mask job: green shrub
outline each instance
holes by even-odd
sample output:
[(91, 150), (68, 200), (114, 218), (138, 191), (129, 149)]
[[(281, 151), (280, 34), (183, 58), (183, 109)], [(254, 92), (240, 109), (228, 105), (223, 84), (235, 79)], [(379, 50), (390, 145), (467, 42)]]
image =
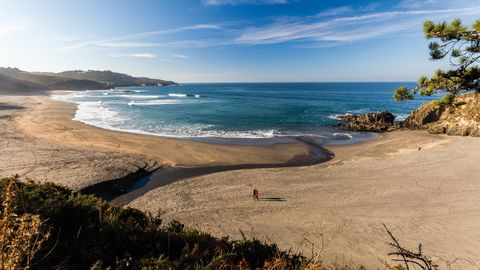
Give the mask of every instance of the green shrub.
[[(30, 214), (39, 215), (42, 221), (51, 228), (52, 235), (33, 259), (32, 269), (48, 269), (52, 268), (73, 269), (148, 269), (237, 269), (243, 267), (253, 269), (263, 267), (266, 262), (280, 258), (289, 269), (298, 269), (305, 264), (305, 257), (282, 251), (274, 244), (268, 244), (255, 240), (230, 241), (226, 239), (219, 239), (202, 232), (186, 229), (184, 225), (177, 221), (172, 221), (166, 226), (161, 226), (162, 222), (160, 216), (153, 216), (132, 208), (114, 206), (91, 195), (85, 195), (51, 184), (17, 183), (19, 193), (16, 197), (16, 214)], [(0, 190), (2, 201), (8, 179), (0, 179)]]

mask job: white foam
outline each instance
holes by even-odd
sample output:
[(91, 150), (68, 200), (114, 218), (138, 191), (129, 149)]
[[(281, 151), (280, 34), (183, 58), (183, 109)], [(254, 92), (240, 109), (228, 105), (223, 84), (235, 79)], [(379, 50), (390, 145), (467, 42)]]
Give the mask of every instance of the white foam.
[(333, 133), (333, 137), (335, 138), (335, 137), (339, 138), (337, 137), (343, 137), (349, 139), (353, 139), (353, 136), (351, 134), (347, 133)]
[(160, 105), (177, 104), (181, 102), (174, 100), (155, 100), (139, 102), (131, 100), (128, 104), (130, 106), (149, 106)]
[(122, 93), (127, 93), (131, 92), (138, 93), (143, 93), (147, 91), (143, 90), (139, 90), (131, 89), (132, 90), (128, 89), (114, 89), (115, 92)]
[[(110, 104), (127, 104), (131, 106), (161, 106), (173, 104), (181, 104), (189, 101), (182, 97), (192, 97), (199, 98), (201, 95), (192, 95), (171, 93), (167, 96), (173, 97), (166, 100), (167, 95), (146, 95), (118, 91), (110, 92), (109, 96), (117, 99), (110, 101), (101, 92), (91, 91), (90, 93), (84, 92), (79, 92), (60, 95), (52, 95), (51, 98), (59, 100), (73, 102), (79, 104), (73, 120), (78, 121), (105, 129), (167, 137), (186, 138), (206, 138), (210, 137), (225, 138), (261, 138), (305, 136), (322, 137), (320, 134), (308, 134), (300, 132), (286, 133), (273, 129), (243, 130), (222, 130), (218, 127), (206, 124), (174, 123), (165, 122), (161, 119), (145, 120), (131, 111), (122, 106), (112, 108)], [(333, 138), (339, 140), (344, 140), (351, 139), (352, 135), (345, 133), (334, 133)], [(123, 96), (126, 100), (116, 98)]]
[(364, 109), (350, 110), (349, 109), (348, 113), (353, 114), (364, 114), (372, 111), (368, 108), (362, 108)]
[(339, 114), (329, 115), (328, 118), (331, 119), (336, 120), (340, 120), (340, 116), (348, 116), (353, 114), (349, 113), (345, 113), (343, 114)]
[(74, 100), (74, 99), (79, 97), (83, 97), (87, 94), (85, 93), (76, 93), (76, 92), (74, 93), (64, 94), (50, 95), (51, 98), (55, 100), (65, 101), (70, 102), (76, 103)]
[(157, 98), (166, 97), (166, 95), (128, 95), (125, 94), (121, 95), (115, 95), (118, 97), (122, 97), (130, 99), (152, 99)]
[(81, 122), (97, 126), (104, 127), (108, 127), (115, 123), (119, 122), (123, 119), (118, 118), (118, 113), (110, 109), (103, 106), (101, 102), (82, 102), (77, 105), (77, 110), (73, 119)]
[(398, 114), (396, 115), (395, 116), (395, 121), (402, 121), (406, 119), (409, 115), (410, 114)]
[(169, 93), (168, 96), (173, 97), (187, 97), (187, 94), (179, 93)]
[(185, 136), (180, 136), (176, 135), (176, 137), (211, 137), (232, 138), (270, 138), (275, 137), (276, 130), (262, 130), (240, 131), (233, 131), (211, 130), (206, 130), (198, 130), (192, 133), (191, 131), (185, 134)]

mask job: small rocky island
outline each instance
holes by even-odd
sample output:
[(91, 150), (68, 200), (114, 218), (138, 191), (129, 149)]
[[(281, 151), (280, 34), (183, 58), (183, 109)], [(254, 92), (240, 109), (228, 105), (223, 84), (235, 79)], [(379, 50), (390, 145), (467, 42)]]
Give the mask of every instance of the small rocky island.
[(380, 112), (376, 112), (358, 115), (348, 115), (338, 116), (337, 118), (345, 122), (337, 124), (337, 126), (342, 126), (350, 130), (354, 131), (377, 132), (384, 132), (390, 130), (394, 125), (394, 120), (395, 116), (387, 111), (382, 111)]

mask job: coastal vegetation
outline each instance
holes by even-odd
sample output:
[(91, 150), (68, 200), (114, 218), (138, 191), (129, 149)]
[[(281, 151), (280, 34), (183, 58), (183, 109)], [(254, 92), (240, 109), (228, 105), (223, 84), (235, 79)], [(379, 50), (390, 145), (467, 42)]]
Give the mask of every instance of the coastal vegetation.
[(444, 95), (438, 100), (434, 104), (437, 109), (449, 105), (456, 105), (455, 98), (460, 94), (475, 91), (480, 93), (480, 68), (477, 64), (480, 59), (480, 20), (478, 20), (470, 27), (464, 26), (459, 18), (448, 23), (442, 22), (436, 24), (431, 21), (424, 21), (423, 29), (426, 39), (432, 39), (436, 40), (429, 44), (430, 56), (432, 60), (439, 60), (448, 58), (452, 70), (437, 70), (432, 77), (422, 76), (418, 81), (417, 86), (410, 90), (405, 86), (400, 87), (395, 90), (394, 97), (397, 101), (404, 101), (409, 99), (413, 99), (415, 94), (430, 96), (439, 93)]
[(240, 241), (233, 241), (226, 238), (218, 239), (206, 233), (185, 228), (183, 224), (173, 221), (164, 225), (160, 215), (145, 214), (133, 208), (114, 206), (91, 195), (83, 195), (52, 184), (39, 184), (19, 182), (16, 178), (5, 178), (0, 181), (0, 189), (2, 204), (0, 249), (2, 249), (1, 259), (2, 269), (21, 269), (25, 268), (42, 269), (211, 269), (322, 269), (303, 256), (279, 249), (275, 244), (270, 244), (254, 239), (244, 239)]
[(49, 90), (77, 90), (100, 89), (107, 89), (116, 87), (137, 86), (156, 86), (175, 85), (176, 83), (172, 81), (153, 79), (142, 77), (135, 77), (125, 74), (108, 71), (98, 71), (92, 70), (86, 71), (76, 70), (57, 73), (45, 72), (29, 72), (20, 70), (16, 68), (0, 68), (0, 89), (3, 91), (9, 91), (15, 93), (32, 93)]
[[(255, 239), (230, 240), (226, 237), (219, 239), (201, 231), (189, 229), (179, 222), (174, 220), (164, 225), (160, 213), (154, 215), (127, 207), (116, 206), (90, 195), (84, 195), (50, 183), (38, 184), (31, 181), (22, 182), (16, 176), (0, 179), (0, 196), (1, 206), (0, 219), (0, 269), (237, 269), (241, 270), (246, 269), (285, 270), (289, 269), (310, 270), (366, 270), (364, 266), (357, 266), (351, 263), (333, 263), (327, 266), (322, 265), (318, 254), (312, 249), (311, 258), (279, 249), (276, 244), (271, 244)], [(440, 269), (423, 251), (421, 244), (416, 251), (404, 247), (388, 228), (384, 226), (391, 240), (388, 244), (391, 248), (392, 266), (386, 261), (382, 261), (386, 269), (404, 270), (415, 265), (423, 269)]]
[(413, 99), (416, 94), (427, 96), (438, 94), (443, 96), (434, 101), (424, 104), (410, 114), (405, 120), (400, 123), (399, 127), (414, 129), (426, 129), (429, 133), (480, 137), (480, 112), (479, 108), (480, 98), (480, 67), (476, 64), (480, 63), (480, 20), (476, 21), (471, 27), (464, 26), (459, 18), (449, 23), (445, 22), (435, 23), (431, 21), (424, 21), (423, 29), (426, 39), (436, 39), (429, 44), (430, 56), (432, 60), (440, 60), (448, 58), (451, 68), (450, 70), (437, 70), (432, 77), (422, 76), (418, 81), (417, 86), (410, 90), (405, 86), (400, 87), (395, 90), (394, 97), (398, 102)]

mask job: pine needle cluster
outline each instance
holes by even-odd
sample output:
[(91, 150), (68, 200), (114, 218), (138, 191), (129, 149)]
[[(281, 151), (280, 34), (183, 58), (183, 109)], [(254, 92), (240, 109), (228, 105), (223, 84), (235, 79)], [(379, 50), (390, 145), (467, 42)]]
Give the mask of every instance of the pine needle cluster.
[(459, 94), (475, 91), (480, 93), (480, 68), (477, 64), (480, 59), (480, 20), (477, 20), (471, 27), (463, 26), (461, 19), (455, 19), (448, 24), (447, 22), (435, 23), (431, 21), (425, 21), (423, 27), (425, 38), (436, 40), (429, 44), (430, 56), (431, 60), (439, 60), (448, 58), (451, 68), (450, 70), (436, 70), (432, 77), (422, 76), (418, 81), (417, 86), (410, 90), (405, 86), (397, 88), (394, 93), (394, 99), (398, 101), (404, 101), (409, 99), (413, 99), (416, 94), (427, 96), (431, 96), (437, 94), (445, 94), (436, 103), (436, 107), (441, 107), (451, 105)]

